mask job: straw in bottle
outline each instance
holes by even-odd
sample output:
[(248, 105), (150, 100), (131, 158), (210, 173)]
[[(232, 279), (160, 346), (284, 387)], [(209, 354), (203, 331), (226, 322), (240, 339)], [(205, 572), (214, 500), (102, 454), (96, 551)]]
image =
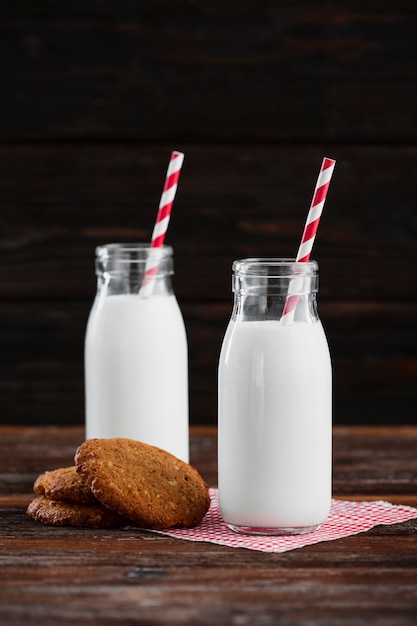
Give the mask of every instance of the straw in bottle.
[(140, 297), (148, 297), (152, 294), (161, 256), (160, 252), (163, 245), (169, 222), (172, 208), (176, 193), (180, 174), (184, 158), (184, 154), (177, 151), (173, 151), (170, 158), (162, 194), (152, 235), (150, 247), (154, 250), (150, 255), (146, 264), (144, 276), (140, 291)]
[[(336, 161), (325, 157), (322, 163), (316, 184), (310, 208), (307, 217), (303, 233), (296, 257), (296, 262), (305, 262), (309, 261), (317, 230), (335, 165)], [(293, 320), (296, 307), (299, 300), (300, 286), (300, 279), (295, 278), (290, 281), (289, 292), (286, 300), (281, 318), (281, 325), (290, 325)]]

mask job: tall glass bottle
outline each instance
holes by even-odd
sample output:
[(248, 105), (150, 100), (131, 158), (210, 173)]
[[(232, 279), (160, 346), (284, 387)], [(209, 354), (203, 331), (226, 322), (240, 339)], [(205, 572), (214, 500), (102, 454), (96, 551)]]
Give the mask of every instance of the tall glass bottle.
[[(171, 247), (154, 249), (142, 244), (110, 244), (96, 248), (97, 292), (87, 325), (85, 352), (86, 437), (126, 437), (136, 439), (167, 450), (188, 463), (189, 458), (188, 407), (188, 365), (187, 342), (184, 321), (170, 280), (173, 273), (173, 251)], [(157, 269), (150, 294), (143, 295), (141, 288), (147, 263), (154, 256), (157, 262)]]
[[(257, 534), (297, 534), (313, 531), (327, 518), (331, 501), (331, 465), (332, 387), (331, 364), (327, 341), (317, 311), (318, 267), (316, 262), (297, 263), (291, 260), (254, 258), (235, 261), (233, 265), (234, 308), (222, 346), (219, 364), (218, 447), (219, 460), (218, 477), (220, 507), (225, 522), (234, 530)], [(296, 286), (296, 305), (294, 317), (289, 323), (283, 316), (288, 294), (293, 292)]]

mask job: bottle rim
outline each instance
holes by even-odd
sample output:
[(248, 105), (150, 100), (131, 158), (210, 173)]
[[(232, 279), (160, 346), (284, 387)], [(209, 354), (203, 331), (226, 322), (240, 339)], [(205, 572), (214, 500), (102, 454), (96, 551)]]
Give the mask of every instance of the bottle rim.
[(137, 242), (123, 243), (113, 242), (115, 243), (104, 244), (96, 247), (95, 252), (97, 259), (103, 261), (107, 260), (113, 257), (117, 257), (118, 261), (128, 263), (135, 259), (138, 261), (145, 261), (154, 257), (160, 259), (161, 257), (165, 258), (173, 256), (173, 249), (171, 246), (163, 245), (162, 247), (154, 248), (148, 243)]
[(155, 270), (155, 278), (161, 278), (174, 274), (173, 263), (173, 248), (170, 246), (152, 247), (148, 244), (142, 243), (112, 243), (99, 246), (96, 249), (96, 259), (95, 263), (96, 273), (99, 277), (103, 275), (114, 276), (132, 274), (143, 274), (149, 266)]
[(292, 258), (268, 257), (251, 257), (235, 260), (232, 265), (233, 272), (237, 276), (265, 277), (266, 276), (273, 278), (290, 277), (294, 275), (303, 276), (315, 276), (318, 272), (318, 262), (311, 260), (304, 262), (299, 262)]

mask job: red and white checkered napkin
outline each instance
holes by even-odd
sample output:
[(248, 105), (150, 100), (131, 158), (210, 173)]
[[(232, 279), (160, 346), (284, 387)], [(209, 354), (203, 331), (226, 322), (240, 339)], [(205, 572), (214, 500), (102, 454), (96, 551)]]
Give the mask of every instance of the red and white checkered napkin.
[(325, 541), (333, 540), (366, 531), (377, 525), (389, 525), (409, 520), (417, 517), (417, 508), (400, 505), (394, 505), (384, 501), (358, 502), (351, 501), (333, 500), (331, 510), (327, 520), (320, 528), (313, 532), (305, 535), (272, 537), (266, 536), (256, 536), (237, 533), (229, 529), (223, 521), (219, 510), (217, 489), (210, 489), (211, 503), (210, 509), (199, 526), (191, 529), (178, 529), (163, 531), (156, 531), (161, 534), (192, 541), (208, 542), (236, 548), (245, 548), (265, 552), (279, 553)]

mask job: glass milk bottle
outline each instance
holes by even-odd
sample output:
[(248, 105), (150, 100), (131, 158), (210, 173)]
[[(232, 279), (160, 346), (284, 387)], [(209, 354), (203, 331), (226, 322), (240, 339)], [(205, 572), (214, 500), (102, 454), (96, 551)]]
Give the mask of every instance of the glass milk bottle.
[[(128, 437), (165, 449), (184, 461), (189, 461), (188, 406), (188, 359), (185, 326), (171, 283), (173, 271), (173, 251), (171, 247), (153, 248), (140, 244), (110, 244), (96, 248), (97, 294), (88, 320), (85, 345), (86, 438)], [(153, 255), (156, 259), (157, 270), (150, 295), (143, 295), (141, 287), (147, 262)]]
[[(218, 449), (218, 479), (220, 508), (224, 520), (233, 530), (256, 534), (300, 534), (314, 531), (328, 516), (331, 500), (332, 392), (331, 365), (327, 341), (316, 309), (316, 293), (318, 289), (318, 267), (316, 262), (295, 262), (291, 260), (254, 258), (235, 261), (233, 265), (234, 309), (224, 338), (219, 362)], [(293, 294), (295, 287), (297, 303), (293, 319), (283, 318), (283, 313), (289, 289)]]

